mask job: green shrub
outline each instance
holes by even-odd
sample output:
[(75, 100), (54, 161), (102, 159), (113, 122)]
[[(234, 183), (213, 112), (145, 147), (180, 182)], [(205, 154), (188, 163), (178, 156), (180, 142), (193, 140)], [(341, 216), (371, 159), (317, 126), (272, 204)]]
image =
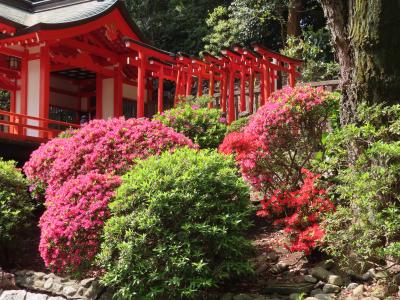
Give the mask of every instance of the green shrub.
[(154, 156), (145, 161), (141, 161), (123, 177), (123, 184), (117, 191), (116, 199), (110, 205), (112, 216), (105, 226), (104, 240), (99, 258), (100, 264), (106, 271), (103, 280), (104, 284), (114, 287), (121, 299), (184, 299), (199, 298), (206, 289), (215, 287), (224, 280), (237, 276), (251, 273), (252, 269), (247, 259), (252, 251), (250, 244), (242, 234), (250, 225), (249, 190), (239, 175), (232, 159), (210, 150), (198, 150), (180, 149), (172, 153), (166, 152), (158, 157)]
[(209, 109), (204, 105), (209, 98), (205, 97), (195, 99), (191, 98), (183, 100), (183, 102), (176, 108), (170, 109), (156, 116), (155, 119), (160, 120), (165, 125), (170, 127), (183, 134), (197, 144), (203, 149), (212, 149), (217, 148), (224, 138), (227, 129), (226, 120), (219, 109)]
[(379, 263), (385, 260), (400, 261), (400, 164), (400, 105), (388, 107), (378, 106), (368, 107), (362, 104), (358, 113), (360, 123), (348, 125), (336, 130), (326, 138), (326, 157), (319, 165), (328, 180), (333, 184), (330, 190), (331, 197), (338, 203), (337, 211), (327, 218), (325, 225), (326, 234), (325, 239), (327, 245), (326, 252), (340, 259), (343, 264), (352, 265), (354, 268), (355, 263), (360, 263), (359, 268), (366, 263)]
[(245, 116), (247, 117), (242, 117), (234, 121), (228, 126), (227, 131), (226, 133), (237, 132), (242, 131), (243, 128), (247, 126), (249, 122), (250, 116)]
[(25, 224), (27, 219), (31, 214), (34, 207), (28, 192), (28, 186), (26, 181), (20, 170), (17, 169), (14, 161), (5, 161), (0, 158), (0, 245), (10, 240), (15, 237), (15, 232)]

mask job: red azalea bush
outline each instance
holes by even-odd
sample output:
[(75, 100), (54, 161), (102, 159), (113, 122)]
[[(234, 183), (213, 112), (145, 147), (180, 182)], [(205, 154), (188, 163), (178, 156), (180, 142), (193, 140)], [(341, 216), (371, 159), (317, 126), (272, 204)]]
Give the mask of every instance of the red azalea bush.
[[(332, 206), (323, 191), (316, 188), (315, 183), (318, 177), (304, 168), (310, 168), (312, 159), (321, 154), (323, 149), (322, 139), (330, 123), (330, 119), (336, 107), (336, 99), (320, 89), (315, 89), (307, 86), (293, 88), (287, 87), (275, 93), (268, 99), (267, 104), (262, 107), (251, 117), (247, 126), (240, 132), (233, 132), (227, 135), (224, 141), (219, 148), (221, 152), (228, 154), (234, 153), (243, 174), (256, 191), (262, 195), (262, 208), (258, 215), (267, 216), (272, 216), (287, 226), (286, 230), (292, 232), (291, 250), (301, 250), (307, 253), (314, 247), (323, 234), (318, 225), (323, 213), (331, 210)], [(308, 217), (312, 218), (304, 222)]]
[[(146, 119), (128, 119), (120, 118), (107, 120), (94, 120), (72, 134), (64, 138), (57, 138), (40, 146), (38, 150), (33, 152), (30, 159), (24, 166), (24, 171), (34, 188), (40, 187), (45, 190), (45, 203), (47, 210), (40, 220), (41, 236), (40, 252), (48, 267), (58, 271), (65, 271), (84, 272), (90, 269), (90, 262), (97, 251), (99, 239), (102, 233), (102, 224), (108, 215), (108, 202), (112, 192), (118, 185), (116, 179), (106, 179), (121, 176), (134, 165), (137, 159), (143, 159), (170, 150), (185, 146), (196, 148), (190, 139), (157, 121), (150, 121)], [(80, 232), (86, 227), (87, 233)]]

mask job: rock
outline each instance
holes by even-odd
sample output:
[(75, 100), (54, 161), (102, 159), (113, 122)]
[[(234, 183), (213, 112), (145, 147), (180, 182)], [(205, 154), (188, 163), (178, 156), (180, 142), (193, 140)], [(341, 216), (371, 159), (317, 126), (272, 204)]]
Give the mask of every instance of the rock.
[(363, 300), (380, 300), (380, 298), (375, 297), (371, 296), (369, 297), (365, 297), (361, 299)]
[(270, 269), (271, 273), (276, 274), (282, 273), (283, 272), (289, 269), (289, 267), (286, 263), (282, 262), (279, 262), (276, 264)]
[(247, 294), (239, 294), (235, 296), (234, 295), (233, 300), (253, 300), (253, 297)]
[(306, 282), (313, 283), (317, 283), (318, 279), (310, 275), (305, 275), (304, 277), (304, 281)]
[(48, 299), (48, 295), (42, 294), (36, 294), (28, 292), (26, 296), (25, 300), (46, 300)]
[(317, 298), (319, 300), (331, 300), (335, 298), (335, 294), (328, 294), (322, 293), (324, 294), (318, 294), (313, 297)]
[(352, 295), (357, 296), (362, 296), (362, 295), (364, 291), (364, 286), (362, 285), (358, 285), (357, 287), (353, 289), (352, 294)]
[(359, 284), (357, 283), (353, 283), (355, 282), (351, 283), (345, 288), (350, 291), (353, 290), (359, 286)]
[(339, 286), (331, 284), (325, 284), (323, 288), (323, 292), (326, 293), (339, 293), (341, 289), (340, 288)]
[(376, 297), (380, 299), (384, 299), (387, 295), (388, 294), (386, 288), (383, 286), (377, 286), (372, 289), (371, 296)]
[(14, 289), (15, 291), (16, 287), (17, 289), (15, 280), (14, 275), (3, 271), (0, 269), (0, 289)]
[(97, 279), (93, 278), (86, 278), (88, 279), (84, 279), (80, 281), (80, 284), (82, 287), (89, 288), (92, 283)]
[(327, 277), (327, 283), (330, 284), (338, 286), (342, 286), (343, 284), (343, 280), (341, 276), (335, 275), (332, 274)]
[(312, 269), (311, 268), (310, 274), (314, 277), (321, 280), (326, 281), (329, 275), (331, 275), (331, 273), (325, 269), (321, 267), (316, 267)]
[(289, 300), (294, 300), (298, 299), (301, 294), (299, 293), (293, 293), (289, 295)]
[(231, 293), (227, 293), (223, 295), (220, 299), (221, 300), (232, 300), (233, 298), (233, 294)]
[(314, 286), (314, 289), (322, 289), (325, 284), (323, 281), (321, 281), (317, 282)]
[(361, 275), (361, 279), (364, 281), (369, 281), (373, 279), (374, 279), (374, 271), (375, 270), (371, 269), (370, 270)]
[(48, 278), (45, 282), (43, 286), (43, 288), (47, 290), (51, 289), (51, 288), (53, 284), (54, 280), (52, 277), (48, 277)]
[(65, 298), (58, 296), (56, 297), (50, 297), (46, 300), (65, 300)]
[(63, 294), (67, 296), (72, 296), (77, 292), (77, 288), (73, 286), (65, 286), (62, 291)]
[(309, 293), (313, 288), (313, 284), (309, 283), (286, 283), (288, 284), (280, 283), (270, 283), (270, 284), (266, 286), (264, 290), (265, 294), (272, 294), (289, 295), (293, 293)]
[(25, 300), (25, 299), (27, 292), (23, 290), (6, 290), (8, 291), (3, 291), (3, 292), (0, 297), (0, 300)]
[(315, 289), (311, 291), (310, 295), (313, 296), (317, 295), (318, 294), (322, 294), (323, 293), (322, 289), (318, 288), (319, 289)]
[(272, 261), (273, 261), (273, 262), (278, 260), (279, 259), (279, 255), (276, 252), (272, 251), (267, 253), (266, 252), (266, 256), (265, 254), (267, 260)]
[(318, 298), (312, 297), (307, 297), (303, 300), (318, 300)]
[(323, 261), (323, 262), (318, 264), (318, 267), (321, 267), (327, 270), (331, 270), (335, 265), (333, 261), (334, 260), (325, 260), (327, 261)]

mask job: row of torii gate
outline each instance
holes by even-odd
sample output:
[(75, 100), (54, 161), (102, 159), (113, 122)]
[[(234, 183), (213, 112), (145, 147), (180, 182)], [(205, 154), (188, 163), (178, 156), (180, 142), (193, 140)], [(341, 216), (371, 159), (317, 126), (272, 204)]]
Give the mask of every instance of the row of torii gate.
[[(254, 107), (262, 106), (270, 95), (278, 88), (277, 81), (286, 76), (288, 85), (292, 87), (296, 86), (296, 80), (300, 75), (299, 69), (303, 61), (276, 53), (256, 43), (252, 44), (252, 50), (237, 46), (221, 50), (220, 56), (214, 56), (207, 52), (202, 53), (203, 59), (194, 57), (180, 53), (176, 55), (150, 48), (146, 45), (136, 40), (126, 40), (126, 46), (139, 54), (135, 57), (128, 57), (128, 64), (138, 66), (138, 103), (143, 97), (145, 83), (146, 61), (153, 66), (151, 76), (158, 79), (158, 91), (157, 104), (158, 112), (163, 112), (164, 79), (176, 82), (174, 101), (174, 106), (185, 97), (192, 95), (193, 87), (197, 87), (196, 96), (203, 96), (204, 87), (208, 87), (208, 95), (213, 98), (217, 96), (217, 104), (227, 116), (228, 124), (236, 119), (237, 114), (242, 112), (253, 113)], [(238, 87), (239, 93), (239, 104), (237, 108), (235, 101), (235, 91)], [(259, 92), (259, 100), (256, 104), (255, 90), (257, 85)], [(138, 118), (145, 113), (140, 111), (138, 104)], [(209, 107), (214, 106), (211, 101)]]

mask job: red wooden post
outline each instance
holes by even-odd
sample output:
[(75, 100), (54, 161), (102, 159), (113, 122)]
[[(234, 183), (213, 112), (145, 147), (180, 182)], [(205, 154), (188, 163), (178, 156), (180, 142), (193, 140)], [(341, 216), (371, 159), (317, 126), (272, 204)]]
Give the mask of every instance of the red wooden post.
[(182, 78), (182, 72), (180, 67), (178, 67), (176, 81), (175, 90), (174, 105), (175, 108), (177, 104), (180, 94)]
[(289, 84), (291, 87), (295, 87), (296, 83), (296, 68), (294, 64), (293, 63), (289, 63)]
[(119, 66), (115, 68), (114, 83), (114, 117), (119, 117), (123, 115), (122, 107), (123, 89), (122, 70), (123, 69)]
[[(268, 81), (266, 80), (265, 79), (265, 74), (263, 69), (262, 72), (260, 74), (260, 101), (259, 105), (262, 106), (265, 104), (265, 94), (266, 92), (265, 85), (268, 85)], [(261, 68), (264, 69), (264, 67)]]
[(143, 51), (139, 51), (139, 57), (138, 76), (137, 97), (137, 118), (143, 118), (144, 116), (144, 108), (145, 88), (145, 59), (146, 59), (145, 55)]
[(227, 71), (225, 71), (221, 74), (222, 76), (221, 86), (220, 93), (220, 103), (222, 111), (222, 112), (226, 113), (227, 109), (226, 104), (228, 86), (227, 79), (228, 75)]
[(191, 95), (192, 91), (193, 80), (192, 75), (189, 69), (188, 72), (186, 74), (186, 89), (185, 96), (187, 97)]
[(211, 101), (208, 105), (209, 108), (211, 108), (213, 107), (213, 103), (212, 101), (214, 96), (215, 84), (214, 72), (211, 68), (210, 72), (209, 89), (209, 95), (211, 99)]
[(240, 73), (241, 77), (240, 84), (240, 111), (242, 112), (246, 111), (246, 76), (243, 68), (242, 68)]
[[(26, 51), (24, 56), (21, 61), (21, 112), (19, 112), (23, 115), (27, 115), (27, 111), (28, 85), (28, 57), (27, 51)], [(20, 121), (24, 122), (24, 119)]]
[(158, 113), (161, 113), (163, 110), (163, 100), (164, 88), (163, 83), (164, 79), (163, 78), (164, 73), (164, 69), (161, 65), (160, 70), (160, 75), (158, 79)]
[[(45, 119), (49, 119), (50, 90), (50, 59), (49, 48), (47, 44), (40, 49), (40, 89), (39, 93), (40, 97), (39, 101), (39, 117)], [(48, 124), (44, 121), (39, 122), (41, 127), (47, 128)], [(41, 131), (39, 137), (46, 137), (44, 132)]]
[(103, 114), (102, 110), (103, 106), (103, 80), (102, 76), (98, 73), (96, 75), (96, 118), (98, 119), (102, 119)]
[(198, 87), (197, 96), (200, 97), (203, 95), (203, 79), (201, 75), (199, 75), (198, 78)]
[(234, 82), (235, 84), (235, 71), (233, 67), (230, 68), (229, 79), (229, 90), (228, 109), (228, 122), (229, 124), (233, 122), (235, 119), (235, 103), (234, 99), (235, 87)]
[(254, 101), (254, 72), (253, 68), (250, 69), (249, 84), (249, 111), (251, 115), (253, 113)]

